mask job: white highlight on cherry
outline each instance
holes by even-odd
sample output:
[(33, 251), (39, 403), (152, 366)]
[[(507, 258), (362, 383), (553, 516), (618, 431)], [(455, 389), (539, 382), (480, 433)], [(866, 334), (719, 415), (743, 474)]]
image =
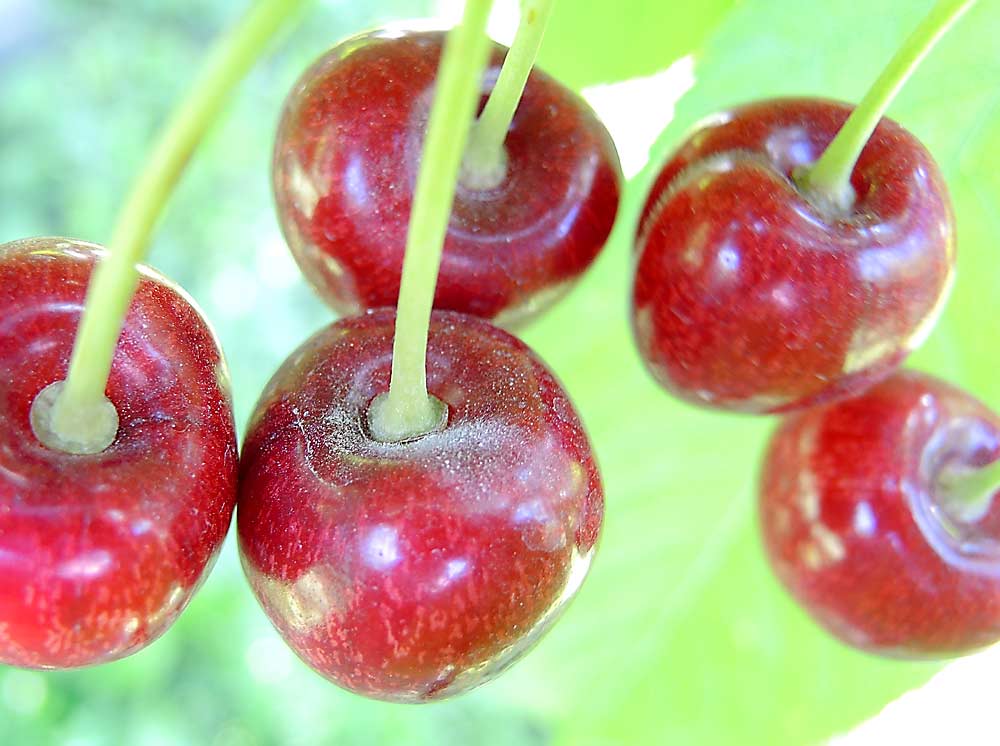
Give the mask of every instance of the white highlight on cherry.
[(397, 564), (401, 558), (398, 542), (398, 533), (395, 527), (383, 524), (379, 524), (371, 529), (362, 539), (362, 556), (366, 564), (375, 569), (382, 570), (389, 569)]

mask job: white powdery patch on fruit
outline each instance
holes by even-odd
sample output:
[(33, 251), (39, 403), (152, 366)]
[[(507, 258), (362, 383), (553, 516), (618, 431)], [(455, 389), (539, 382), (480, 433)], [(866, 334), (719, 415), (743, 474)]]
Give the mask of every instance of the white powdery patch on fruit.
[(966, 744), (976, 746), (996, 743), (1000, 721), (996, 706), (996, 678), (1000, 663), (1000, 646), (995, 646), (981, 653), (957, 660), (946, 667), (923, 686), (905, 694), (885, 707), (879, 714), (847, 733), (830, 739), (827, 746), (884, 746), (888, 744)]
[(300, 576), (294, 583), (288, 584), (272, 578), (255, 570), (247, 563), (246, 571), (252, 585), (268, 607), (275, 609), (280, 617), (296, 632), (305, 633), (322, 624), (332, 615), (340, 617), (344, 615), (351, 600), (350, 584), (347, 578), (337, 570), (325, 565), (314, 566)]
[(649, 161), (651, 148), (661, 133), (674, 118), (676, 103), (695, 85), (695, 65), (693, 56), (689, 55), (676, 61), (666, 69), (649, 76), (635, 78), (620, 82), (593, 86), (583, 90), (583, 96), (594, 109), (610, 132), (618, 149), (624, 174), (627, 179), (634, 177)]

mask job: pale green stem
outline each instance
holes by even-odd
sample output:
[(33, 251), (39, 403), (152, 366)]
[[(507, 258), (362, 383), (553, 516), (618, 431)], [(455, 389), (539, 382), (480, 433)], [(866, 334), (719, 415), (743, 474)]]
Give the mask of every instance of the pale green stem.
[(855, 196), (850, 181), (856, 163), (875, 128), (893, 99), (928, 53), (961, 16), (975, 4), (976, 0), (940, 0), (898, 51), (843, 126), (817, 162), (798, 177), (799, 185), (817, 198), (819, 202), (831, 205), (840, 210), (849, 210), (854, 202)]
[(495, 85), (479, 118), (473, 126), (465, 153), (461, 177), (463, 185), (475, 189), (493, 188), (503, 181), (506, 171), (505, 140), (539, 50), (555, 0), (523, 0), (519, 25), (510, 49), (507, 54)]
[(152, 230), (192, 153), (221, 110), (228, 97), (287, 19), (304, 5), (306, 0), (259, 0), (240, 23), (220, 40), (185, 100), (170, 118), (122, 209), (110, 241), (108, 256), (97, 265), (91, 281), (66, 380), (51, 406), (51, 429), (72, 452), (97, 452), (112, 442), (115, 432), (106, 433), (106, 419), (94, 415), (108, 407), (105, 390), (123, 321), (138, 283), (136, 264), (143, 258)]
[(461, 23), (448, 34), (438, 73), (438, 79), (413, 199), (397, 310), (390, 386), (389, 392), (375, 399), (368, 413), (369, 430), (380, 441), (400, 441), (427, 433), (439, 426), (443, 416), (443, 404), (428, 394), (426, 379), (426, 355), (429, 326), (441, 254), (452, 207), (460, 165), (477, 105), (482, 78), (488, 58), (489, 44), (485, 29), (493, 0), (467, 0)]
[(955, 470), (950, 470), (939, 476), (939, 488), (940, 498), (951, 512), (960, 517), (978, 518), (992, 503), (993, 496), (1000, 491), (1000, 459), (979, 468)]

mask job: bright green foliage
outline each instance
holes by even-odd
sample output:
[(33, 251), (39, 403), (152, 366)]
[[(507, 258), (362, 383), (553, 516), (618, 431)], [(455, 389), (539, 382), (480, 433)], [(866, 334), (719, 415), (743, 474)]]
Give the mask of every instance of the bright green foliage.
[[(608, 497), (606, 529), (591, 577), (565, 618), (535, 652), (498, 681), (454, 702), (424, 707), (377, 704), (340, 692), (294, 660), (273, 633), (242, 578), (231, 542), (209, 581), (175, 628), (143, 654), (97, 669), (55, 675), (0, 669), (0, 744), (14, 746), (56, 743), (119, 744), (307, 745), (528, 746), (545, 744), (655, 746), (797, 746), (817, 743), (859, 721), (936, 670), (934, 665), (880, 661), (845, 649), (816, 629), (775, 584), (760, 553), (754, 522), (756, 464), (772, 421), (707, 413), (672, 401), (648, 380), (632, 348), (626, 318), (631, 228), (651, 169), (633, 183), (615, 239), (583, 285), (524, 335), (565, 381), (591, 433), (604, 471)], [(87, 0), (0, 0), (0, 18), (19, 7), (26, 36), (0, 36), (0, 242), (27, 235), (59, 232), (101, 242), (153, 131), (182, 90), (211, 35), (244, 6), (234, 1), (110, 3)], [(196, 159), (162, 226), (150, 260), (190, 290), (216, 325), (232, 366), (238, 421), (244, 422), (258, 392), (284, 355), (331, 317), (301, 281), (276, 230), (268, 183), (272, 132), (284, 94), (307, 63), (338, 38), (384, 20), (420, 14), (422, 2), (379, 0), (373, 3), (324, 3), (250, 80), (232, 110)], [(696, 50), (696, 83), (656, 148), (658, 162), (698, 119), (736, 102), (777, 94), (825, 95), (857, 101), (900, 40), (931, 4), (926, 0), (825, 0), (821, 3), (779, 0), (691, 3), (562, 0), (542, 55), (547, 68), (576, 85), (651, 73)], [(954, 196), (959, 229), (959, 278), (948, 313), (915, 361), (1000, 406), (996, 321), (1000, 316), (996, 240), (1000, 230), (1000, 69), (1000, 7), (985, 1), (960, 23), (905, 89), (891, 113), (923, 139), (943, 167)], [(638, 120), (653, 91), (631, 104)]]
[(700, 0), (696, 2), (667, 2), (660, 0), (563, 0), (556, 4), (539, 62), (546, 70), (574, 88), (648, 75), (665, 67), (674, 60), (697, 49), (716, 25), (737, 2), (733, 0)]

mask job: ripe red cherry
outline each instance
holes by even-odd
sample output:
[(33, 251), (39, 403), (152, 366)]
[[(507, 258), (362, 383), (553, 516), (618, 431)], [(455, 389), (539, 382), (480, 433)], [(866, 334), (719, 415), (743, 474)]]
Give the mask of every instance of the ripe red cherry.
[[(300, 80), (287, 102), (275, 149), (274, 184), (279, 216), (287, 240), (303, 272), (325, 300), (343, 314), (396, 303), (413, 192), (443, 39), (440, 33), (374, 34), (349, 39), (325, 54)], [(608, 237), (618, 208), (621, 174), (617, 153), (606, 130), (585, 102), (547, 75), (533, 71), (505, 142), (508, 160), (506, 178), (494, 189), (476, 189), (460, 184), (445, 243), (434, 307), (457, 310), (509, 324), (530, 317), (563, 293), (594, 260)], [(485, 80), (495, 81), (504, 51), (497, 45)]]
[(892, 377), (861, 396), (789, 416), (774, 435), (763, 467), (760, 497), (760, 518), (767, 551), (778, 577), (821, 625), (845, 642), (872, 652), (901, 657), (928, 657), (966, 652), (1000, 639), (1000, 492), (983, 491), (979, 500), (962, 502), (954, 487), (956, 478), (1000, 460), (1000, 418), (966, 393), (924, 374), (905, 372)]
[(453, 312), (435, 312), (431, 323), (427, 366), (429, 391), (448, 406), (447, 424), (440, 430), (405, 443), (379, 443), (366, 433), (369, 402), (388, 389), (395, 313), (383, 310), (341, 321), (319, 332), (294, 353), (269, 383), (251, 421), (242, 456), (237, 522), (241, 553), (250, 583), (269, 617), (292, 648), (319, 673), (345, 688), (380, 699), (419, 702), (457, 694), (488, 680), (512, 664), (550, 627), (581, 583), (589, 565), (602, 520), (604, 495), (589, 443), (572, 406), (556, 379), (522, 342), (482, 320)]
[(119, 414), (119, 434), (105, 451), (91, 455), (72, 455), (42, 446), (29, 423), (30, 406), (41, 389), (64, 378), (91, 271), (100, 250), (93, 245), (62, 239), (33, 239), (0, 246), (0, 462), (0, 663), (33, 668), (65, 668), (108, 662), (138, 651), (159, 636), (173, 623), (205, 577), (228, 530), (236, 495), (237, 454), (227, 374), (216, 340), (190, 300), (160, 276), (145, 268), (124, 327), (106, 391)]
[(930, 331), (950, 287), (954, 260), (953, 217), (944, 182), (930, 155), (914, 137), (892, 121), (883, 120), (866, 146), (851, 176), (857, 199), (849, 214), (815, 203), (795, 185), (795, 172), (814, 163), (846, 120), (850, 106), (823, 100), (790, 99), (760, 102), (719, 115), (697, 129), (666, 164), (654, 186), (640, 222), (633, 293), (633, 330), (641, 354), (655, 378), (672, 393), (700, 405), (750, 412), (780, 412), (855, 393), (890, 374)]

